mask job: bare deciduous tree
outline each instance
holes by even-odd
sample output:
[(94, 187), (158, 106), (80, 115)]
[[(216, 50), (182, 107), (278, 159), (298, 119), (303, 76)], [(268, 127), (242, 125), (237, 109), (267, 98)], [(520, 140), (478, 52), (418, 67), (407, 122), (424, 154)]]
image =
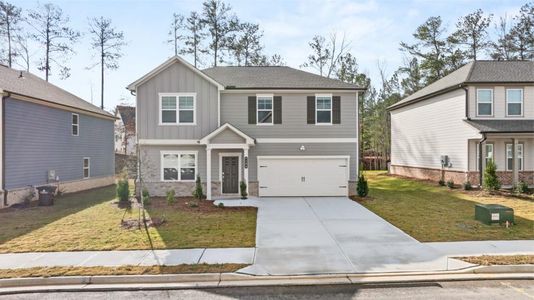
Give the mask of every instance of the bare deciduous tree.
[(41, 6), (37, 10), (29, 12), (30, 20), (27, 22), (34, 28), (35, 32), (32, 36), (35, 41), (43, 46), (44, 50), (44, 54), (39, 63), (38, 69), (45, 72), (45, 78), (47, 82), (52, 71), (51, 63), (56, 64), (60, 69), (61, 78), (66, 78), (70, 76), (70, 69), (65, 65), (66, 57), (70, 54), (74, 53), (72, 46), (80, 36), (79, 32), (72, 29), (68, 26), (69, 21), (69, 17), (64, 15), (62, 10), (58, 6), (48, 3)]
[(325, 37), (318, 35), (314, 36), (309, 44), (309, 45), (313, 53), (308, 56), (308, 60), (300, 67), (310, 67), (318, 71), (321, 76), (331, 77), (331, 76), (335, 75), (336, 69), (341, 57), (346, 54), (349, 49), (349, 43), (345, 40), (345, 35), (344, 33), (340, 42), (338, 39), (338, 33), (331, 33), (328, 42)]
[(7, 2), (0, 1), (0, 36), (4, 37), (7, 43), (7, 48), (6, 52), (8, 66), (11, 68), (14, 62), (14, 59), (17, 55), (14, 45), (21, 29), (19, 25), (23, 19), (21, 9)]
[(184, 18), (181, 14), (174, 13), (173, 16), (172, 25), (171, 23), (171, 28), (167, 34), (171, 37), (170, 38), (167, 42), (174, 45), (174, 52), (175, 56), (177, 56), (179, 52), (179, 44), (178, 46), (179, 41), (184, 39), (184, 34), (183, 36), (182, 31), (184, 27)]

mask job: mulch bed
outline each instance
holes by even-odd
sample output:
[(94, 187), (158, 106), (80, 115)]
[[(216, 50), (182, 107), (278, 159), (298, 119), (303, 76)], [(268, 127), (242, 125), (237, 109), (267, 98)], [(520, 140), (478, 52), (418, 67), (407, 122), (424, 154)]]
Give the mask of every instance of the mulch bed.
[(191, 197), (177, 197), (174, 204), (168, 204), (165, 197), (150, 197), (150, 204), (145, 207), (149, 210), (152, 209), (163, 208), (168, 209), (170, 208), (186, 212), (198, 212), (202, 213), (219, 212), (223, 209), (231, 211), (238, 211), (257, 210), (253, 207), (224, 207), (222, 208), (214, 205), (213, 201), (205, 200), (199, 200), (195, 198)]

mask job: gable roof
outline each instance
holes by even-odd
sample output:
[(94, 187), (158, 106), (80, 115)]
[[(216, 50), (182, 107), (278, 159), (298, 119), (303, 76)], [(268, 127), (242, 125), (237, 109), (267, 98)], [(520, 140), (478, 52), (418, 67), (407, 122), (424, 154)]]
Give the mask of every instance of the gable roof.
[(474, 127), (482, 133), (534, 133), (534, 120), (472, 120), (464, 120), (469, 124)]
[(8, 92), (64, 106), (101, 115), (106, 117), (113, 118), (113, 115), (106, 111), (82, 99), (75, 95), (52, 84), (29, 72), (16, 70), (0, 64), (0, 89)]
[(336, 79), (333, 79), (285, 66), (219, 66), (202, 70), (202, 72), (213, 78), (225, 86), (225, 89), (316, 89), (349, 90), (364, 90), (365, 88), (352, 84), (346, 83)]
[(135, 132), (135, 120), (136, 108), (131, 106), (125, 106), (119, 105), (116, 107), (117, 111), (117, 112), (120, 116), (122, 120), (124, 125), (127, 130)]
[(402, 107), (448, 91), (460, 88), (466, 84), (495, 83), (534, 83), (534, 61), (473, 61), (431, 84), (405, 98), (388, 108), (390, 110)]
[(202, 144), (209, 144), (210, 140), (222, 132), (227, 129), (232, 131), (243, 138), (244, 139), (246, 144), (252, 145), (256, 143), (255, 142), (254, 139), (249, 136), (229, 123), (226, 123), (221, 126), (210, 133), (201, 139), (200, 142)]
[(138, 86), (152, 78), (168, 67), (175, 63), (180, 63), (184, 65), (195, 73), (202, 77), (216, 86), (220, 89), (225, 89), (221, 84), (192, 65), (180, 57), (178, 56), (173, 56), (157, 67), (137, 80), (127, 86), (126, 88), (131, 91), (135, 91), (137, 86)]

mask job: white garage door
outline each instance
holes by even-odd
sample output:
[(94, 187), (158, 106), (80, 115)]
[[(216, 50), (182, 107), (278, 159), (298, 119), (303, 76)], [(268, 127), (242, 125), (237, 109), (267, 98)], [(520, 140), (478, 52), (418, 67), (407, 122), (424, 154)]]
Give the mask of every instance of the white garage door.
[(346, 196), (349, 171), (349, 158), (344, 156), (313, 156), (304, 157), (300, 156), (288, 157), (263, 156), (258, 158), (258, 170), (259, 192), (259, 196)]

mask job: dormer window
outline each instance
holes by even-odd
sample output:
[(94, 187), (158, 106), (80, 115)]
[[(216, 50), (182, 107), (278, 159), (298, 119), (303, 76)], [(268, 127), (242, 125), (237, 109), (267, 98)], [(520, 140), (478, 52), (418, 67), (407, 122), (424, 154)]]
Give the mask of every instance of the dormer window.
[(523, 114), (523, 89), (506, 89), (506, 103), (507, 107), (506, 108), (507, 116), (522, 116)]
[(491, 89), (477, 89), (477, 115), (480, 116), (492, 116), (493, 114), (493, 90)]
[(160, 93), (160, 125), (196, 125), (196, 93)]

